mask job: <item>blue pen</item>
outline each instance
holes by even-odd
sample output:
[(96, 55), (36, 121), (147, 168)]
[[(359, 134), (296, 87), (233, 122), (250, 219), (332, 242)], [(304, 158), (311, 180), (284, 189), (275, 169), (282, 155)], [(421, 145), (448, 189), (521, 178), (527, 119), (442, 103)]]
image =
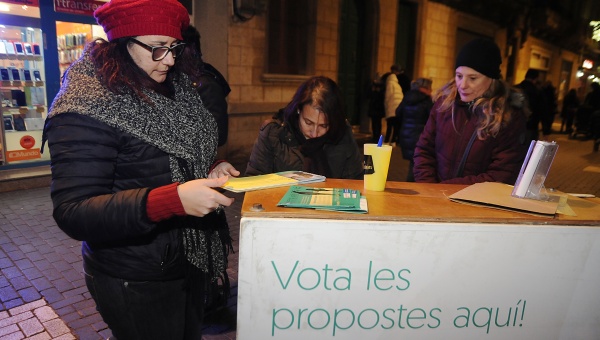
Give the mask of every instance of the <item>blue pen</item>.
[(382, 135), (381, 134), (378, 142), (377, 147), (381, 147), (383, 143), (383, 140), (384, 136)]

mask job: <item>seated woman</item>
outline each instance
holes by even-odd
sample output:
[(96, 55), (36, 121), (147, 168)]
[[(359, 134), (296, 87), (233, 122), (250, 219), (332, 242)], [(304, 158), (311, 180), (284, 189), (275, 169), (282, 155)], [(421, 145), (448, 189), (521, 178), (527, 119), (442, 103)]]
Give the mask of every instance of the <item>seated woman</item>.
[(500, 67), (502, 60), (498, 46), (492, 40), (476, 39), (465, 45), (458, 55), (455, 66), (455, 78), (445, 85), (437, 94), (429, 118), (416, 146), (414, 154), (414, 176), (416, 182), (471, 184), (488, 181), (514, 184), (517, 178), (528, 148), (525, 141), (526, 126), (525, 103), (523, 95), (511, 89), (508, 84), (500, 79)]
[(352, 179), (361, 179), (363, 174), (362, 154), (353, 135), (351, 127), (345, 118), (341, 93), (339, 88), (335, 82), (327, 77), (317, 76), (309, 79), (300, 86), (291, 100), (284, 109), (280, 110), (279, 115), (270, 120), (265, 121), (261, 127), (252, 151), (246, 171), (247, 176), (271, 173), (292, 170), (300, 170), (325, 176), (329, 178)]

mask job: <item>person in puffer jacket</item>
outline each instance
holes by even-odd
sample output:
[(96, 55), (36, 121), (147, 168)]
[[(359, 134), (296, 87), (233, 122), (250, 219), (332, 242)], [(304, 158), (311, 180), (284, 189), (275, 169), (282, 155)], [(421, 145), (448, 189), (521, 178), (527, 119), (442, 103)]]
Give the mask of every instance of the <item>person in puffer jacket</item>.
[(351, 179), (362, 179), (363, 173), (363, 156), (353, 135), (351, 127), (344, 116), (343, 101), (338, 85), (331, 79), (320, 75), (306, 80), (297, 90), (292, 99), (285, 108), (280, 110), (276, 116), (264, 122), (261, 127), (250, 156), (245, 175), (251, 176), (293, 170), (300, 170), (324, 176), (328, 178)]
[(215, 162), (217, 146), (217, 126), (186, 73), (190, 64), (183, 55), (182, 32), (190, 22), (187, 10), (176, 0), (111, 0), (95, 11), (94, 15), (107, 34), (108, 41), (100, 38), (88, 44), (82, 57), (66, 71), (61, 88), (51, 105), (42, 140), (47, 143), (51, 154), (53, 216), (58, 226), (71, 237), (81, 241), (86, 284), (103, 319), (117, 339), (200, 339), (205, 303), (215, 282), (223, 279), (230, 240), (222, 209), (234, 200), (215, 190), (240, 172), (226, 162)]
[(413, 158), (415, 146), (428, 119), (430, 111), (433, 105), (431, 94), (432, 79), (418, 78), (410, 84), (411, 88), (405, 95), (402, 101), (396, 110), (396, 115), (398, 119), (399, 128), (398, 135), (398, 142), (402, 152), (403, 159), (409, 160), (409, 167), (406, 182), (414, 182), (413, 168), (414, 164)]
[(512, 88), (500, 78), (500, 67), (502, 59), (499, 47), (491, 40), (480, 38), (467, 43), (461, 50), (456, 60), (454, 79), (441, 88), (435, 96), (435, 103), (425, 127), (416, 146), (414, 154), (414, 176), (416, 182), (469, 184), (481, 182), (501, 182), (514, 185), (529, 147), (526, 143), (526, 116), (528, 112), (523, 94)]

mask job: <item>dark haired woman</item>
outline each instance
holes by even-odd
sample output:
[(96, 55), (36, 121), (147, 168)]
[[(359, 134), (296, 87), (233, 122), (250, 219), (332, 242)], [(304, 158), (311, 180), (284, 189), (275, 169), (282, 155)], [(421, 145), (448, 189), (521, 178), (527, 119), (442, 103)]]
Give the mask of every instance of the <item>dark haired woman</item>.
[(81, 240), (86, 284), (104, 320), (118, 339), (200, 339), (206, 289), (223, 275), (226, 264), (228, 230), (218, 229), (222, 206), (229, 206), (234, 200), (213, 189), (226, 183), (227, 176), (240, 174), (228, 162), (216, 163), (217, 127), (212, 115), (203, 107), (201, 100), (182, 67), (183, 48), (181, 31), (190, 23), (187, 10), (175, 0), (111, 0), (95, 11), (94, 15), (106, 33), (109, 41), (99, 40), (89, 44), (83, 56), (67, 70), (59, 93), (53, 101), (44, 132), (51, 153), (53, 215), (59, 227), (74, 239)]
[(502, 182), (513, 185), (517, 178), (529, 145), (525, 145), (525, 103), (523, 95), (511, 89), (508, 84), (500, 79), (500, 66), (502, 61), (499, 48), (493, 41), (485, 39), (476, 39), (466, 44), (461, 50), (456, 60), (454, 79), (441, 88), (434, 98), (435, 102), (426, 125), (415, 148), (414, 157), (414, 176), (416, 182), (471, 184), (481, 182)]
[(267, 121), (261, 126), (258, 137), (253, 148), (246, 171), (246, 175), (257, 175), (292, 170), (301, 170), (334, 178), (358, 179), (362, 178), (363, 172), (362, 155), (354, 138), (351, 127), (346, 120), (343, 107), (343, 100), (338, 86), (334, 81), (326, 77), (318, 76), (309, 79), (298, 88), (292, 99), (284, 109), (280, 111), (279, 116)]

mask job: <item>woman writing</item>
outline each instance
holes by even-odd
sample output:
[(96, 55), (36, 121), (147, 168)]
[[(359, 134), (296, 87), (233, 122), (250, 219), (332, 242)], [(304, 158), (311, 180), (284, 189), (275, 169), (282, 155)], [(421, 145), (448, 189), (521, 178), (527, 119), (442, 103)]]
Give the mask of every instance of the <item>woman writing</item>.
[(327, 77), (318, 76), (309, 79), (298, 88), (292, 99), (284, 109), (280, 111), (279, 117), (266, 121), (260, 129), (259, 135), (254, 145), (246, 171), (246, 175), (257, 175), (292, 170), (301, 170), (333, 178), (361, 179), (363, 174), (362, 155), (353, 136), (351, 128), (345, 118), (341, 93), (336, 83)]
[(499, 48), (492, 40), (477, 39), (468, 43), (461, 50), (457, 58), (455, 68), (455, 77), (436, 94), (435, 102), (426, 125), (415, 148), (414, 159), (414, 176), (416, 182), (451, 183), (470, 184), (487, 181), (514, 184), (517, 178), (528, 147), (525, 143), (525, 112), (523, 95), (512, 90), (504, 81), (500, 80), (500, 65), (502, 61)]
[(88, 45), (83, 56), (67, 70), (59, 93), (53, 101), (44, 132), (51, 153), (53, 215), (59, 227), (74, 239), (81, 240), (86, 284), (104, 320), (118, 339), (200, 339), (206, 289), (223, 274), (226, 264), (228, 230), (222, 226), (222, 206), (228, 206), (234, 201), (215, 190), (226, 182), (228, 176), (240, 174), (227, 162), (215, 163), (217, 130), (214, 118), (203, 106), (201, 100), (186, 73), (187, 62), (183, 56), (182, 31), (190, 21), (185, 8), (175, 0), (112, 0), (95, 11), (94, 15), (107, 34), (108, 40), (97, 40)]

